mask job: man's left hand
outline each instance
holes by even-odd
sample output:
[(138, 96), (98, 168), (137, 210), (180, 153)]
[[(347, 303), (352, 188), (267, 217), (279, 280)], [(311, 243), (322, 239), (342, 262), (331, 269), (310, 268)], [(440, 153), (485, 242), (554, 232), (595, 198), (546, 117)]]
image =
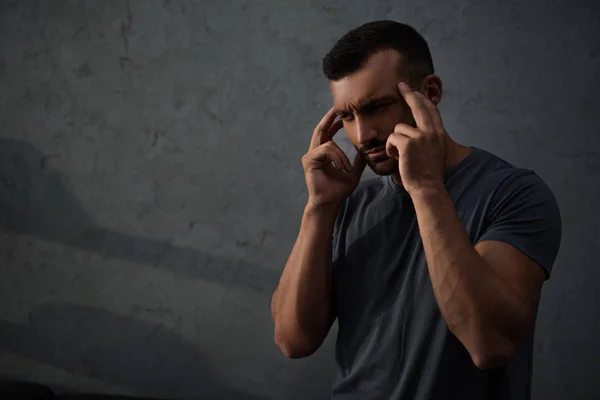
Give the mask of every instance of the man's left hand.
[(398, 88), (401, 94), (412, 111), (416, 124), (416, 128), (402, 123), (396, 125), (394, 131), (387, 139), (386, 150), (388, 156), (396, 158), (399, 164), (399, 171), (403, 186), (411, 196), (421, 190), (438, 189), (443, 189), (444, 185), (443, 181), (446, 161), (446, 152), (447, 134), (443, 126), (441, 116), (436, 106), (428, 98), (418, 91), (414, 91), (406, 84), (400, 81)]

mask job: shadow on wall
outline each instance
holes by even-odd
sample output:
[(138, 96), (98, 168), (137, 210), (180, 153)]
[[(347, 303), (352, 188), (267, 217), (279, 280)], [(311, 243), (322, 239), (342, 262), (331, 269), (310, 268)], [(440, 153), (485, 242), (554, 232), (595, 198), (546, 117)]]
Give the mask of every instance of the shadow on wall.
[(29, 314), (29, 325), (23, 326), (0, 320), (0, 347), (5, 350), (26, 356), (77, 374), (83, 374), (123, 388), (130, 389), (140, 394), (169, 398), (236, 399), (261, 400), (249, 394), (231, 391), (212, 374), (194, 345), (184, 340), (160, 325), (88, 307), (68, 304), (47, 304), (37, 308)]
[(105, 255), (166, 269), (177, 276), (210, 281), (226, 287), (239, 287), (252, 289), (260, 293), (269, 294), (275, 287), (279, 278), (279, 274), (263, 267), (238, 260), (214, 257), (202, 251), (173, 246), (167, 242), (137, 237), (103, 228), (95, 223), (83, 209), (75, 197), (68, 191), (57, 172), (48, 167), (46, 158), (29, 143), (24, 141), (0, 137), (0, 228), (74, 246)]

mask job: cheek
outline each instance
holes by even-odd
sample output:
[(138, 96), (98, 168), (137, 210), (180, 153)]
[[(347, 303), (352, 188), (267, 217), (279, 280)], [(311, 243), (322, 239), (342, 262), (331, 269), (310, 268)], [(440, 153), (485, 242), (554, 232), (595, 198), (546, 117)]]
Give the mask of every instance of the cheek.
[(404, 107), (398, 106), (390, 109), (381, 120), (381, 125), (383, 129), (380, 136), (387, 138), (394, 130), (397, 124), (401, 123), (409, 125), (414, 127), (414, 119), (412, 113), (409, 108), (408, 112)]
[(345, 122), (344, 121), (343, 126), (344, 132), (346, 136), (351, 143), (354, 147), (358, 146), (358, 143), (356, 131), (352, 125)]
[(400, 107), (391, 107), (383, 114), (382, 114), (379, 122), (381, 127), (385, 130), (387, 135), (387, 131), (392, 131), (397, 123), (401, 122), (404, 116)]
[(381, 142), (387, 142), (387, 141), (389, 137), (393, 131), (394, 128), (392, 128), (390, 132), (391, 133), (386, 133), (385, 135), (381, 135), (380, 138)]
[(412, 111), (409, 109), (403, 109), (399, 122), (415, 127), (416, 125)]

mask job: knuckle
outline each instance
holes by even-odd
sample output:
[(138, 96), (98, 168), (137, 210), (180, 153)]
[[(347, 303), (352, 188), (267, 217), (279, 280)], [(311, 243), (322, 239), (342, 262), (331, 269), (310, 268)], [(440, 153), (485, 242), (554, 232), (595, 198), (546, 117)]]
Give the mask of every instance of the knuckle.
[(316, 148), (314, 149), (309, 151), (303, 155), (302, 159), (305, 160), (309, 160), (313, 158), (314, 158), (318, 151), (318, 148)]
[(324, 144), (323, 145), (324, 148), (328, 150), (332, 150), (336, 147), (335, 146), (334, 142), (330, 141), (329, 141)]

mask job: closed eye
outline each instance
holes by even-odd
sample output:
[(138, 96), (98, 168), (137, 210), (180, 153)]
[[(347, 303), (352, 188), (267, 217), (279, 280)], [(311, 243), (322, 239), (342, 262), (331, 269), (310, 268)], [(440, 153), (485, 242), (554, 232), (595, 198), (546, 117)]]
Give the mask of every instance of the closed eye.
[(361, 110), (361, 113), (368, 114), (372, 114), (382, 110), (390, 104), (388, 103), (376, 103), (378, 104), (369, 105), (365, 107)]
[[(388, 102), (383, 103), (374, 103), (365, 105), (359, 110), (359, 114), (366, 115), (372, 115), (378, 112), (382, 111), (392, 103)], [(354, 120), (354, 115), (349, 112), (340, 112), (339, 115), (340, 119), (347, 122)]]

